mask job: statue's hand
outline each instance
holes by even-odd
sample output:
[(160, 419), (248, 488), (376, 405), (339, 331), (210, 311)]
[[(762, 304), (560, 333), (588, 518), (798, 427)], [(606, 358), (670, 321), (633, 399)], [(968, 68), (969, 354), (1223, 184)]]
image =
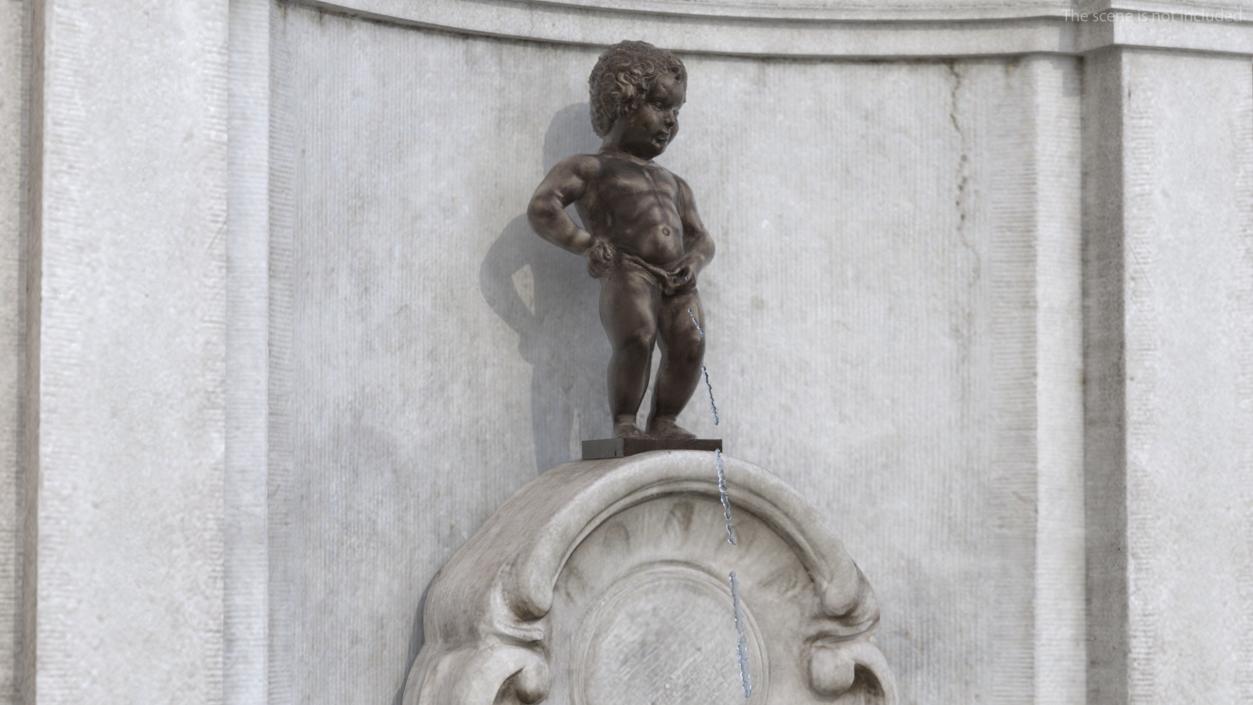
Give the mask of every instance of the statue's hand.
[(585, 253), (588, 259), (587, 269), (589, 274), (594, 278), (600, 278), (605, 276), (613, 266), (616, 258), (616, 250), (610, 241), (606, 238), (601, 237), (593, 240), (592, 244)]
[(670, 295), (691, 290), (696, 284), (697, 269), (688, 259), (681, 261), (679, 266), (668, 274), (663, 289), (665, 294)]

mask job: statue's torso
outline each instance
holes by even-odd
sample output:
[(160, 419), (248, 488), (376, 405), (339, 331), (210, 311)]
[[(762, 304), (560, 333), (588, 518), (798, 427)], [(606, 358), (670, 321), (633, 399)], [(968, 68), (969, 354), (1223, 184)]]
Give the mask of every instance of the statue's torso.
[(607, 238), (621, 251), (633, 254), (659, 267), (669, 267), (679, 260), (684, 253), (678, 179), (667, 170), (652, 163), (645, 164), (622, 158), (597, 154), (601, 166), (596, 177), (576, 205), (589, 231), (595, 236)]

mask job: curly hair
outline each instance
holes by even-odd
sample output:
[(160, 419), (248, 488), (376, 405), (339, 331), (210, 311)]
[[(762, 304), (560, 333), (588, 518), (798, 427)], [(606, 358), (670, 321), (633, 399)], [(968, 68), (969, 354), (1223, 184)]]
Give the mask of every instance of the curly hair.
[(643, 41), (623, 41), (607, 49), (599, 58), (589, 77), (591, 115), (594, 131), (602, 138), (610, 131), (617, 117), (635, 109), (651, 90), (658, 76), (665, 72), (672, 74), (677, 80), (686, 82), (686, 69), (681, 60), (674, 54)]

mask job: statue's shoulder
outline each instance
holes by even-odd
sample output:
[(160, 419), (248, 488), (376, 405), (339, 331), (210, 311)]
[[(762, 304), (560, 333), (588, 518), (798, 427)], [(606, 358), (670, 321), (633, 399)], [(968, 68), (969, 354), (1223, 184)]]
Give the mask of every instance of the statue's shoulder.
[(602, 171), (604, 162), (603, 157), (598, 154), (575, 154), (559, 162), (557, 168), (571, 172), (585, 178), (594, 178)]
[(673, 180), (676, 187), (682, 192), (690, 193), (690, 188), (685, 180), (676, 173), (658, 165), (658, 167), (661, 171), (669, 176)]

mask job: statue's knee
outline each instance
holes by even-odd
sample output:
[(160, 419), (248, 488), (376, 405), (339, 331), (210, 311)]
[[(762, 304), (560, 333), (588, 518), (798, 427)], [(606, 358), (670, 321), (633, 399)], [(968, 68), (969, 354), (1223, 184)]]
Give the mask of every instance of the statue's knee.
[(624, 336), (619, 345), (619, 349), (625, 352), (630, 352), (634, 353), (651, 351), (654, 345), (656, 337), (656, 333), (655, 329), (641, 328)]

